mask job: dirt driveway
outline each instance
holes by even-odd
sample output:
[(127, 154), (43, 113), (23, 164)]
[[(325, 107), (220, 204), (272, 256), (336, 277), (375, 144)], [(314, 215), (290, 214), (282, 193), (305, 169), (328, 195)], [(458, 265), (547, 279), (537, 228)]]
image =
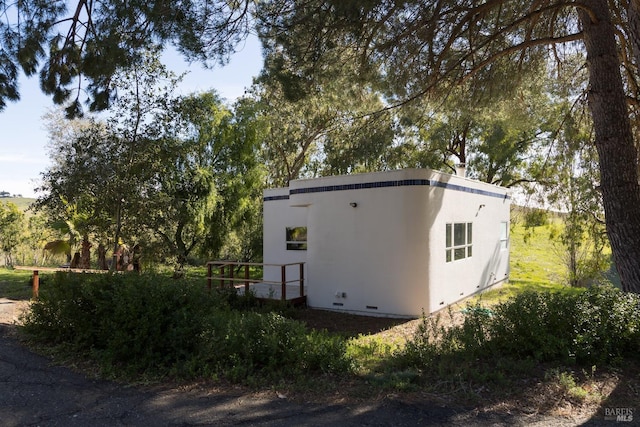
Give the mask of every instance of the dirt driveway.
[(342, 401), (338, 403), (306, 402), (280, 395), (274, 390), (250, 393), (239, 389), (220, 389), (198, 386), (176, 388), (167, 386), (145, 387), (124, 386), (113, 382), (92, 379), (64, 367), (53, 365), (50, 360), (34, 353), (22, 346), (16, 336), (14, 322), (27, 303), (0, 298), (0, 423), (3, 427), (20, 426), (214, 426), (240, 425), (263, 426), (432, 426), (459, 425), (470, 426), (536, 426), (603, 425), (598, 420), (571, 420), (534, 415), (479, 411), (475, 409), (455, 409), (415, 400), (408, 401), (396, 396), (383, 397), (374, 401)]

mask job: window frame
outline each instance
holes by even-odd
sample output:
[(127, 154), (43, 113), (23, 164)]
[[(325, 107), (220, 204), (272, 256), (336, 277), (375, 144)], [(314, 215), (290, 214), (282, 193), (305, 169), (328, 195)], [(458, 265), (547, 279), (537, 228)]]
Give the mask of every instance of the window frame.
[[(307, 243), (307, 226), (299, 226), (295, 227), (285, 227), (285, 242), (287, 251), (291, 250), (296, 251), (306, 251), (308, 246)], [(297, 230), (299, 230), (300, 236), (296, 237)]]
[(448, 222), (445, 227), (445, 260), (447, 263), (461, 260), (472, 257), (473, 253), (473, 222)]
[(509, 221), (501, 221), (500, 224), (500, 231), (499, 229), (500, 237), (500, 250), (509, 250), (510, 230), (509, 225)]

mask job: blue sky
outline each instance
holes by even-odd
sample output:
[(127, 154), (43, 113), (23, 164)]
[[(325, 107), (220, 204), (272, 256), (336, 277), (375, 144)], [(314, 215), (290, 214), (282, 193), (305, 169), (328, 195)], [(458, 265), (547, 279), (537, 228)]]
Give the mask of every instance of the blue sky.
[[(29, 197), (35, 197), (34, 189), (41, 174), (50, 164), (47, 150), (48, 140), (41, 118), (54, 105), (50, 99), (40, 92), (37, 76), (30, 79), (22, 78), (20, 82), (21, 100), (16, 103), (10, 103), (0, 114), (0, 190)], [(200, 64), (188, 64), (181, 60), (178, 54), (165, 54), (167, 67), (177, 73), (189, 71), (179, 89), (183, 93), (199, 92), (214, 89), (230, 103), (243, 94), (245, 89), (251, 85), (253, 77), (257, 76), (262, 66), (261, 47), (257, 38), (252, 37), (238, 47), (238, 51), (232, 58), (230, 63), (224, 67), (218, 67), (212, 70), (204, 70)]]

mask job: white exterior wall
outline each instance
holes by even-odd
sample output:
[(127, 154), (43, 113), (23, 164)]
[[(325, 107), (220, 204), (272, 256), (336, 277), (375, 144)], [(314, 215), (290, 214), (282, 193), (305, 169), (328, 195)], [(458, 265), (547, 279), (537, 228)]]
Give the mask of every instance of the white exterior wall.
[[(307, 209), (299, 207), (292, 208), (288, 197), (289, 193), (289, 188), (280, 188), (276, 189), (269, 189), (264, 191), (263, 213), (263, 263), (268, 264), (284, 264), (307, 261), (307, 251), (301, 250), (286, 250), (286, 227), (302, 227), (307, 226)], [(281, 271), (279, 267), (271, 266), (265, 266), (263, 278), (266, 281), (281, 281)], [(299, 267), (290, 265), (286, 270), (287, 280), (299, 280)], [(308, 270), (305, 265), (305, 287), (308, 283)]]
[[(500, 248), (501, 223), (506, 221), (508, 230), (510, 215), (510, 199), (506, 197), (507, 189), (456, 176), (434, 172), (433, 178), (448, 185), (464, 187), (464, 191), (433, 186), (429, 187), (431, 206), (429, 214), (435, 218), (429, 237), (430, 257), (429, 279), (431, 296), (427, 312), (434, 312), (470, 295), (484, 290), (493, 285), (507, 280), (509, 272), (509, 246), (504, 250)], [(446, 262), (446, 223), (473, 223), (472, 241), (473, 257)], [(478, 191), (484, 194), (475, 194), (471, 191)]]
[[(264, 244), (264, 263), (282, 263), (306, 261), (307, 304), (313, 307), (372, 315), (418, 317), (424, 312), (430, 313), (506, 278), (508, 274), (508, 251), (500, 250), (500, 221), (509, 221), (509, 199), (505, 197), (506, 189), (459, 177), (423, 169), (409, 169), (397, 171), (292, 181), (288, 189), (265, 191)], [(447, 263), (445, 257), (445, 223), (473, 222), (473, 257)], [(285, 227), (307, 226), (308, 251), (286, 251)], [(270, 196), (284, 197), (288, 194), (289, 200), (267, 201)]]
[(422, 178), (426, 179), (428, 171), (403, 170), (390, 172), (292, 181), (290, 201), (292, 205), (307, 205), (309, 246), (307, 253), (309, 277), (307, 296), (308, 306), (374, 315), (418, 316), (427, 305), (428, 293), (425, 258), (427, 249), (427, 218), (425, 210), (427, 194), (421, 186), (406, 186), (327, 191), (321, 191), (303, 194), (293, 194), (299, 189), (334, 187), (339, 186)]

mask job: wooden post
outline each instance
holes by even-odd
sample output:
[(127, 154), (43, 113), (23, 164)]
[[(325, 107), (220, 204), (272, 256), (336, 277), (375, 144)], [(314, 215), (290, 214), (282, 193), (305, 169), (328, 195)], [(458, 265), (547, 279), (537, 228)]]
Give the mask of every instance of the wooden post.
[(249, 276), (249, 265), (247, 264), (245, 264), (244, 269), (245, 289), (245, 295), (248, 295), (250, 289)]
[(212, 272), (213, 270), (212, 265), (211, 263), (207, 263), (207, 287), (210, 292), (212, 288)]
[(38, 270), (33, 270), (32, 282), (32, 286), (33, 298), (37, 300), (39, 293), (39, 279)]
[(220, 288), (224, 288), (225, 282), (225, 265), (221, 265), (219, 269), (220, 279), (219, 278), (220, 283), (219, 286)]
[(281, 268), (281, 299), (282, 301), (286, 301), (286, 265), (282, 265)]
[(231, 288), (235, 288), (234, 275), (234, 266), (235, 265), (231, 264), (229, 266), (229, 284)]
[(303, 297), (304, 295), (304, 263), (300, 263), (299, 266), (300, 287), (300, 297)]

